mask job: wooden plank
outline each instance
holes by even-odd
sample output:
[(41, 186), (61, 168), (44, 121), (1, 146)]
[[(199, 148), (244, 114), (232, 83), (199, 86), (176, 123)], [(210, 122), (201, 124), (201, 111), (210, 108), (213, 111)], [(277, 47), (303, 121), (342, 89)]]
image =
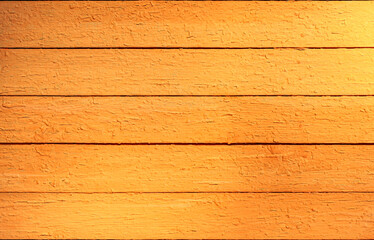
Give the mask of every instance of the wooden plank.
[(0, 94), (11, 95), (145, 95), (279, 95), (357, 95), (374, 94), (374, 49), (307, 49), (302, 51), (293, 49), (176, 49), (76, 49), (9, 49), (2, 49), (0, 53), (0, 62), (2, 62), (2, 71), (0, 71)]
[(271, 143), (275, 142), (286, 143), (374, 143), (374, 97), (161, 97), (91, 97), (87, 98), (73, 97), (1, 97), (0, 116), (0, 142), (39, 142), (57, 143), (62, 142), (91, 143), (211, 143), (222, 142), (226, 143), (259, 142)]
[(283, 192), (374, 191), (374, 146), (356, 146), (342, 145), (334, 146), (322, 145), (318, 146), (286, 145), (277, 146), (251, 145), (212, 146), (134, 145), (0, 145), (0, 192), (214, 192), (231, 192), (235, 191), (262, 192)]
[(229, 194), (1, 194), (0, 203), (2, 208), (0, 222), (0, 237), (4, 238), (31, 239), (29, 238), (106, 239), (339, 239), (371, 239), (374, 235), (373, 219), (374, 205), (374, 194), (234, 194)]
[(374, 3), (370, 1), (336, 2), (223, 2), (155, 2), (63, 2), (0, 2), (0, 47), (158, 47), (338, 47), (361, 47), (374, 46)]

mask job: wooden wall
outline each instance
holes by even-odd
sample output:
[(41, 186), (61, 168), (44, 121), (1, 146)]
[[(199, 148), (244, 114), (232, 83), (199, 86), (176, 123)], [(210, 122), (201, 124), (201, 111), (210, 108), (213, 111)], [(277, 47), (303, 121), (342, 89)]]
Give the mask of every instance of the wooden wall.
[(374, 232), (374, 1), (311, 1), (305, 2), (255, 1), (192, 2), (72, 1), (31, 2), (13, 1), (0, 4), (0, 239), (308, 239), (373, 239)]

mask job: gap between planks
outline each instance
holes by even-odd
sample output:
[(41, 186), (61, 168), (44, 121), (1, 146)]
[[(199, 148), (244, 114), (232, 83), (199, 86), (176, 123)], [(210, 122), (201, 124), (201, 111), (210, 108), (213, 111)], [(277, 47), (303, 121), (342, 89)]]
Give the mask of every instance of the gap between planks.
[[(287, 2), (291, 0), (183, 0), (183, 1), (188, 2), (213, 2), (217, 1), (234, 2), (241, 2), (239, 1), (246, 2), (252, 2), (250, 1), (259, 2), (271, 2), (275, 1), (282, 2)], [(41, 2), (45, 1), (52, 2), (68, 2), (72, 1), (79, 2), (83, 2), (96, 1), (94, 0), (0, 0), (3, 1), (15, 2), (30, 1), (28, 2), (36, 1)], [(143, 0), (109, 0), (112, 2), (141, 2), (145, 0)], [(346, 0), (311, 0), (314, 2), (320, 2), (318, 1), (325, 2), (331, 2), (348, 1)], [(182, 0), (151, 0), (154, 2), (160, 1), (171, 2), (177, 2)], [(297, 1), (301, 2), (306, 1), (312, 1), (310, 0), (292, 0), (293, 1)], [(348, 0), (351, 1), (363, 1), (361, 0)], [(151, 239), (154, 240), (158, 240), (156, 239)], [(224, 240), (226, 239), (222, 239), (220, 240)], [(287, 240), (289, 239), (285, 239), (283, 240)], [(249, 240), (251, 239), (246, 239)], [(299, 239), (302, 240), (304, 239)]]
[(184, 97), (234, 97), (232, 98), (239, 97), (373, 97), (374, 95), (374, 94), (368, 94), (364, 95), (356, 94), (334, 95), (8, 95), (4, 94), (4, 95), (0, 94), (0, 97), (132, 97), (136, 98), (145, 97), (177, 97), (175, 98)]
[(110, 192), (106, 191), (91, 192), (63, 191), (52, 192), (46, 191), (0, 191), (0, 194), (374, 194), (374, 191), (202, 191), (198, 192), (194, 191), (176, 191), (172, 192), (164, 191), (126, 191)]
[(184, 145), (188, 146), (189, 145), (206, 146), (213, 145), (211, 146), (225, 145), (229, 146), (231, 145), (235, 146), (236, 145), (289, 145), (302, 145), (300, 146), (307, 145), (333, 145), (331, 146), (338, 145), (370, 145), (368, 146), (374, 145), (374, 143), (369, 142), (355, 143), (278, 143), (256, 142), (248, 142), (234, 143), (224, 142), (208, 143), (210, 142), (203, 143), (199, 143), (169, 142), (171, 143), (163, 142), (154, 143), (140, 142), (136, 143), (128, 142), (127, 143), (123, 142), (101, 143), (92, 143), (88, 142), (84, 143), (80, 142), (0, 142), (0, 145), (146, 145), (144, 146), (151, 145)]
[[(261, 49), (265, 50), (288, 49), (293, 49), (302, 51), (309, 49), (327, 49), (325, 50), (332, 49), (374, 49), (374, 46), (340, 47), (339, 46), (333, 47), (156, 47), (158, 46), (150, 47), (119, 47), (115, 46), (111, 47), (1, 47), (0, 45), (0, 50), (24, 49), (47, 50), (61, 50), (84, 49), (120, 49), (149, 50), (175, 49), (176, 50), (190, 49), (201, 50), (219, 50), (223, 49), (244, 50), (256, 49), (261, 50)], [(90, 1), (88, 0), (81, 0), (84, 1)], [(335, 0), (338, 1), (343, 1), (341, 0)], [(69, 1), (71, 0), (66, 0)]]

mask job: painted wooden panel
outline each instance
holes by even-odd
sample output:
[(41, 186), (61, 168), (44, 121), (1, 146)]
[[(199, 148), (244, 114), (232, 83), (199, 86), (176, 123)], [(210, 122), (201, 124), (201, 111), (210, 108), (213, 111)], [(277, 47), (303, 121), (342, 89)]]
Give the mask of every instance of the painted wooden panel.
[[(161, 1), (147, 2), (125, 1), (46, 1), (0, 2), (0, 96), (0, 125), (0, 239), (373, 239), (374, 232), (374, 1), (318, 1), (314, 2), (242, 1), (207, 2), (203, 1)], [(301, 96), (271, 96), (267, 95), (305, 95)]]
[(235, 194), (175, 194), (0, 194), (0, 203), (2, 207), (0, 222), (0, 238), (27, 238), (108, 239), (287, 239), (291, 237), (295, 239), (371, 239), (374, 234), (373, 214), (374, 210), (374, 194), (243, 194), (239, 193)]
[(90, 2), (55, 2), (0, 2), (0, 47), (156, 47), (338, 47), (363, 47), (374, 46), (374, 2), (369, 1), (315, 2), (276, 2), (272, 1), (258, 2), (253, 1), (201, 2)]
[(0, 192), (7, 192), (233, 192), (237, 191), (268, 192), (309, 192), (344, 191), (348, 192), (363, 191), (374, 191), (374, 146), (324, 145), (315, 146), (291, 145), (272, 146), (268, 145), (195, 146), (187, 145), (73, 145), (0, 145)]
[(4, 49), (0, 51), (0, 60), (2, 67), (0, 74), (0, 94), (7, 95), (187, 95), (321, 95), (374, 95), (374, 49), (307, 49), (303, 50), (287, 49), (122, 49), (12, 49), (8, 50)]
[(228, 143), (240, 143), (244, 142), (253, 143), (261, 142), (268, 143), (278, 142), (283, 143), (374, 143), (374, 97), (197, 97), (141, 97), (94, 97), (90, 98), (72, 97), (2, 97), (0, 109), (0, 141), (12, 143), (19, 142), (45, 142), (52, 143), (65, 142), (88, 143), (213, 143), (221, 142)]

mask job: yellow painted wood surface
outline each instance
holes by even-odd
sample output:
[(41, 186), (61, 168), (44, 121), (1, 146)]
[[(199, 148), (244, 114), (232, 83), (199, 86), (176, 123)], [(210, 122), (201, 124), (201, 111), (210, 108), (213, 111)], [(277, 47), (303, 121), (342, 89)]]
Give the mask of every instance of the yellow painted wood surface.
[(241, 193), (219, 194), (174, 193), (170, 194), (24, 194), (1, 194), (0, 202), (2, 207), (0, 222), (0, 238), (54, 238), (95, 239), (99, 238), (120, 239), (227, 239), (287, 239), (291, 236), (296, 239), (318, 239), (322, 238), (331, 239), (370, 239), (374, 233), (373, 223), (374, 201), (374, 194), (282, 194), (245, 194)]
[(374, 191), (374, 146), (324, 145), (314, 146), (292, 145), (271, 146), (267, 145), (196, 146), (188, 145), (63, 145), (0, 145), (0, 192), (7, 192), (241, 192), (245, 191), (258, 192), (315, 192), (340, 191), (344, 192), (365, 191)]
[(359, 95), (374, 95), (374, 49), (306, 49), (302, 50), (288, 49), (62, 49), (2, 49), (0, 53), (0, 60), (2, 67), (0, 74), (0, 94), (7, 95), (188, 95)]
[(134, 2), (130, 1), (120, 2), (72, 2), (68, 1), (56, 2), (35, 2), (1, 2), (0, 9), (0, 47), (159, 47), (363, 47), (374, 46), (374, 2), (369, 1), (313, 2), (253, 1), (193, 2), (155, 2)]
[(0, 142), (77, 143), (215, 143), (219, 142), (228, 143), (335, 143), (374, 143), (374, 104), (373, 97), (197, 97), (150, 97), (146, 98), (132, 97), (94, 97), (90, 98), (70, 97), (2, 97), (0, 109)]
[(374, 1), (318, 1), (314, 2), (242, 1), (207, 2), (203, 1), (169, 2), (102, 1), (92, 2), (50, 1), (40, 2), (2, 1), (0, 5), (0, 96), (0, 165), (0, 239), (341, 239), (374, 239), (374, 51)]

